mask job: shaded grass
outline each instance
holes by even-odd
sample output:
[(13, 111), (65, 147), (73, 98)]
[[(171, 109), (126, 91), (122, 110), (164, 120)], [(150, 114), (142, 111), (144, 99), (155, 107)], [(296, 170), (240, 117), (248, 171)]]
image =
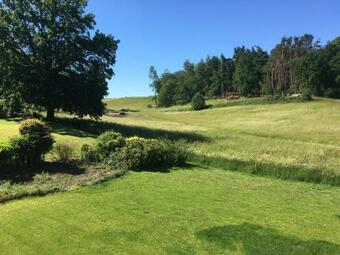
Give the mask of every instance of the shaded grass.
[(146, 138), (159, 138), (173, 140), (183, 140), (187, 142), (198, 142), (209, 141), (209, 139), (203, 135), (192, 132), (184, 132), (161, 129), (149, 128), (141, 126), (134, 126), (111, 122), (104, 121), (100, 121), (85, 119), (58, 118), (57, 121), (58, 125), (54, 125), (53, 132), (58, 134), (62, 133), (68, 135), (73, 135), (77, 136), (73, 130), (81, 130), (81, 135), (85, 132), (86, 134), (90, 134), (90, 136), (97, 136), (102, 133), (108, 130), (113, 130), (122, 134), (122, 135), (127, 137), (132, 136), (140, 136)]
[(243, 223), (238, 225), (228, 225), (213, 227), (203, 230), (198, 233), (199, 237), (204, 239), (208, 242), (220, 246), (222, 250), (227, 250), (232, 252), (236, 252), (241, 249), (244, 254), (273, 254), (277, 255), (322, 254), (337, 254), (340, 250), (340, 245), (320, 240), (304, 240), (297, 237), (283, 234), (275, 229), (248, 223)]
[(340, 222), (338, 218), (340, 207), (340, 192), (338, 188), (312, 184), (284, 181), (245, 175), (240, 173), (198, 167), (188, 170), (174, 169), (170, 174), (144, 172), (140, 173), (131, 173), (127, 176), (99, 185), (88, 187), (65, 193), (50, 195), (45, 197), (11, 202), (0, 206), (0, 249), (3, 254), (169, 254), (296, 254), (302, 255), (319, 254), (335, 255), (340, 253)]
[(9, 179), (4, 176), (0, 179), (0, 204), (15, 199), (19, 199), (30, 196), (43, 196), (52, 193), (65, 191), (86, 185), (92, 185), (106, 181), (115, 178), (120, 177), (126, 173), (125, 171), (113, 170), (100, 165), (73, 165), (47, 162), (40, 166), (30, 170), (23, 174), (15, 176), (11, 175)]

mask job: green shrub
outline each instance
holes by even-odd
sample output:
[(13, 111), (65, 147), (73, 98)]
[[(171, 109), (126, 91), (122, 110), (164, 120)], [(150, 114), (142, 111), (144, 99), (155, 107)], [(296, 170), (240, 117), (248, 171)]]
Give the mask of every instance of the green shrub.
[(5, 169), (5, 168), (9, 167), (13, 162), (13, 148), (8, 144), (6, 144), (0, 143), (0, 175)]
[(39, 120), (33, 119), (27, 119), (29, 120), (22, 121), (19, 128), (20, 136), (10, 139), (10, 144), (13, 149), (13, 154), (17, 165), (24, 166), (31, 166), (36, 164), (40, 162), (45, 154), (49, 152), (52, 148), (54, 141), (50, 133), (48, 126), (43, 122)]
[(81, 148), (81, 160), (86, 163), (95, 162), (96, 162), (98, 157), (97, 154), (97, 153), (93, 146), (87, 144), (83, 144)]
[(193, 110), (197, 111), (200, 110), (204, 109), (206, 106), (205, 100), (204, 96), (200, 93), (196, 93), (193, 97), (191, 102)]
[(36, 153), (40, 155), (40, 158), (51, 150), (54, 142), (54, 140), (51, 135), (50, 130), (46, 123), (40, 120), (34, 119), (28, 119), (21, 122), (19, 130), (20, 134), (27, 137), (32, 145)]
[(173, 144), (169, 142), (161, 141), (154, 139), (146, 139), (138, 137), (134, 137), (127, 139), (125, 147), (119, 148), (114, 154), (113, 152), (106, 161), (111, 167), (115, 168), (135, 170), (135, 171), (155, 169), (159, 171), (165, 166), (173, 166), (181, 164), (185, 162), (187, 154), (181, 147), (177, 147)]
[(97, 138), (96, 150), (98, 154), (99, 159), (101, 160), (105, 160), (110, 154), (114, 152), (119, 148), (123, 147), (125, 144), (125, 140), (120, 133), (112, 131), (107, 131), (103, 133)]
[(73, 145), (72, 144), (64, 143), (58, 143), (54, 145), (52, 152), (52, 154), (55, 160), (65, 163), (66, 163), (71, 161), (74, 155), (75, 150)]
[(12, 148), (13, 152), (14, 161), (16, 166), (31, 166), (36, 163), (40, 160), (40, 155), (35, 151), (35, 147), (33, 142), (31, 142), (28, 136), (18, 136), (16, 137), (12, 137), (10, 140), (10, 144)]

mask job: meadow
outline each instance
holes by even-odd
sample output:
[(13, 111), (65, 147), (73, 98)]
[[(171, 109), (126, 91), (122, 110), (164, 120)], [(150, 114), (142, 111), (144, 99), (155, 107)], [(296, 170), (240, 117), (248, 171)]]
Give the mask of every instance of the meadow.
[[(242, 171), (246, 165), (249, 172), (253, 171), (286, 179), (293, 179), (336, 184), (340, 184), (340, 100), (317, 98), (310, 102), (267, 104), (243, 104), (235, 105), (235, 101), (227, 102), (223, 100), (211, 100), (206, 103), (214, 105), (223, 103), (225, 107), (208, 109), (200, 112), (177, 110), (178, 106), (157, 110), (138, 107), (139, 112), (130, 114), (128, 118), (103, 118), (107, 121), (113, 121), (123, 125), (145, 127), (191, 133), (201, 135), (207, 140), (189, 143), (189, 148), (196, 155), (193, 160), (199, 160), (204, 163), (219, 167), (234, 168)], [(127, 106), (129, 99), (124, 99)], [(145, 99), (145, 106), (149, 100), (149, 99)], [(119, 105), (115, 105), (115, 109), (119, 109)], [(112, 103), (107, 105), (112, 108)]]
[[(12, 201), (0, 204), (0, 253), (7, 254), (187, 254), (340, 254), (340, 191), (339, 187), (340, 143), (340, 101), (321, 98), (308, 102), (266, 104), (262, 102), (227, 102), (223, 100), (211, 100), (209, 104), (218, 106), (198, 112), (190, 111), (190, 105), (156, 109), (147, 107), (152, 98), (126, 98), (107, 101), (108, 108), (115, 110), (130, 109), (125, 117), (104, 116), (101, 122), (87, 120), (77, 121), (60, 113), (57, 123), (50, 123), (57, 142), (73, 143), (78, 149), (82, 143), (92, 143), (97, 135), (104, 130), (113, 129), (127, 136), (140, 135), (146, 137), (167, 138), (185, 143), (191, 153), (190, 163), (185, 167), (171, 169), (170, 173), (150, 172), (130, 172), (124, 176), (110, 181), (57, 194)], [(9, 137), (18, 134), (18, 121), (0, 120), (0, 141), (7, 141)]]

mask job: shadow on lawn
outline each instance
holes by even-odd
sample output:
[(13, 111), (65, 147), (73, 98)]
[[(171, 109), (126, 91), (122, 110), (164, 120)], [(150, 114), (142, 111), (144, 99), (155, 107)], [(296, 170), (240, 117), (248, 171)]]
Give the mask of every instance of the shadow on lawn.
[(113, 130), (119, 132), (124, 136), (139, 136), (147, 138), (161, 138), (173, 140), (184, 140), (188, 142), (201, 142), (208, 141), (208, 138), (199, 134), (186, 132), (173, 131), (158, 129), (154, 129), (138, 126), (132, 126), (109, 122), (84, 119), (57, 118), (55, 122), (49, 123), (53, 129), (54, 133), (65, 135), (71, 135), (81, 137), (94, 137), (108, 130)]
[(241, 249), (245, 255), (260, 254), (287, 255), (300, 255), (323, 254), (327, 255), (336, 254), (340, 254), (340, 245), (322, 240), (303, 240), (297, 237), (283, 234), (274, 229), (248, 223), (244, 223), (239, 225), (228, 225), (206, 229), (197, 233), (198, 237), (214, 244), (225, 250), (232, 252)]
[(3, 180), (7, 181), (8, 180), (17, 183), (32, 181), (34, 176), (41, 173), (56, 174), (65, 174), (74, 176), (84, 174), (87, 170), (76, 163), (68, 164), (56, 162), (43, 162), (38, 166), (29, 169), (13, 170), (7, 171), (3, 173), (0, 177), (0, 181)]
[(198, 165), (200, 168), (204, 168), (203, 167), (196, 164), (190, 163), (184, 163), (177, 166), (161, 166), (149, 167), (149, 168), (136, 171), (134, 172), (150, 172), (165, 173), (169, 173), (172, 171), (176, 171), (177, 169), (186, 170), (190, 170), (197, 169)]

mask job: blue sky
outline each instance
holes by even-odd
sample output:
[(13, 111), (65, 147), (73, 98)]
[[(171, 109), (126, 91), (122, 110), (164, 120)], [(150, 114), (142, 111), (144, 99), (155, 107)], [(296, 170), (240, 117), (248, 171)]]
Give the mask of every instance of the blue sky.
[(114, 69), (116, 74), (109, 82), (109, 97), (140, 96), (152, 94), (148, 86), (148, 69), (153, 64), (159, 73), (165, 70), (174, 71), (180, 69), (186, 59), (196, 62), (208, 55), (218, 55), (222, 53), (227, 57), (232, 56), (234, 47), (244, 45), (248, 47), (257, 45), (269, 51), (275, 46), (283, 35), (301, 35), (305, 33), (311, 33), (323, 43), (340, 36), (340, 0), (287, 0), (283, 1), (257, 0), (240, 0), (236, 1), (220, 0), (89, 0), (88, 10), (96, 15), (97, 28), (103, 32), (112, 34), (121, 41), (117, 53), (117, 63)]

